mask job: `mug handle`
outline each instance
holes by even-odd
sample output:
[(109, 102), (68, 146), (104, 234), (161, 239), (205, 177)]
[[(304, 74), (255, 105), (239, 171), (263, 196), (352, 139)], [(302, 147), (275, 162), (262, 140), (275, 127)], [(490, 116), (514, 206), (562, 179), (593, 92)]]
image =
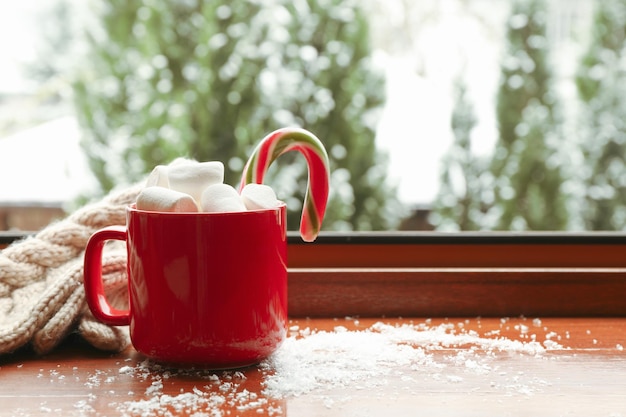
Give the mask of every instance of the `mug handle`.
[(127, 235), (125, 226), (109, 226), (94, 233), (90, 238), (87, 243), (84, 256), (84, 287), (88, 306), (96, 319), (103, 323), (108, 325), (119, 326), (129, 325), (130, 321), (130, 315), (128, 310), (119, 310), (111, 306), (106, 297), (104, 290), (102, 275), (102, 253), (104, 245), (107, 240), (119, 240), (126, 241)]

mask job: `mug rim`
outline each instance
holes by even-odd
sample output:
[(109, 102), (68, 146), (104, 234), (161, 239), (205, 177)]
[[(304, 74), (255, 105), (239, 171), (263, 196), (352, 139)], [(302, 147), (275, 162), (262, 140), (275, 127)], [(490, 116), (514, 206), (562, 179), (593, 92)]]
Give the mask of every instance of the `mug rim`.
[(251, 215), (257, 213), (276, 212), (286, 208), (286, 203), (280, 200), (277, 206), (271, 208), (240, 211), (224, 212), (172, 212), (164, 211), (142, 210), (136, 208), (136, 203), (132, 203), (126, 206), (126, 212), (134, 212), (139, 214), (171, 216), (203, 216), (210, 217)]

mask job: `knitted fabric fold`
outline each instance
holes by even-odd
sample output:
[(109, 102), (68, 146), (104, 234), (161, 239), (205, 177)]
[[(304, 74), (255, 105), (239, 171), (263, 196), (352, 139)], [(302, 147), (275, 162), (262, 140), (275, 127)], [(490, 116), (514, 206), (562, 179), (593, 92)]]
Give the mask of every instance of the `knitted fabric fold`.
[[(114, 191), (100, 201), (83, 207), (64, 219), (50, 225), (35, 235), (14, 243), (0, 252), (0, 354), (6, 354), (30, 343), (36, 353), (47, 353), (58, 345), (69, 332), (78, 331), (83, 338), (96, 348), (107, 350), (122, 350), (129, 344), (127, 327), (111, 327), (96, 321), (86, 305), (83, 283), (83, 255), (88, 239), (95, 231), (110, 225), (126, 225), (126, 207), (134, 201), (144, 185), (137, 185)], [(107, 245), (103, 254), (103, 279), (106, 293), (111, 303), (119, 308), (126, 308), (128, 303), (127, 286), (126, 253), (124, 245)]]

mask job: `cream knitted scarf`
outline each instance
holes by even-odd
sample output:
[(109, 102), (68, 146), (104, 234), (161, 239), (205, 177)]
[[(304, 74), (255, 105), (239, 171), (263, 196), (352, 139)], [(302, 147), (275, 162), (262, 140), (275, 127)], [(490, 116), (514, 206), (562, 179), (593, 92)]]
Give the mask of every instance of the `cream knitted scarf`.
[[(125, 225), (125, 207), (135, 200), (142, 186), (136, 185), (128, 188), (112, 192), (101, 201), (85, 206), (64, 219), (50, 225), (37, 234), (13, 244), (0, 252), (0, 354), (8, 353), (30, 343), (37, 353), (46, 353), (55, 347), (69, 332), (77, 330), (84, 339), (97, 348), (105, 350), (121, 350), (129, 344), (127, 327), (111, 327), (96, 321), (87, 308), (83, 286), (83, 254), (88, 238), (97, 230), (108, 225)], [(103, 280), (110, 302), (119, 308), (127, 306), (126, 252), (124, 246), (114, 244), (106, 248), (103, 255)]]

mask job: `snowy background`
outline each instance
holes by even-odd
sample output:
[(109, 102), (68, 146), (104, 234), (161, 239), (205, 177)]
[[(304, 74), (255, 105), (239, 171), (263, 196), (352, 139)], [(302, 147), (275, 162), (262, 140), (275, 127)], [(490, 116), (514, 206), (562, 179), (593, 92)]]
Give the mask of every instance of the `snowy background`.
[[(385, 68), (387, 79), (387, 102), (379, 123), (377, 142), (380, 149), (389, 154), (389, 176), (398, 186), (400, 199), (410, 205), (430, 204), (439, 189), (440, 159), (451, 143), (450, 121), (452, 80), (461, 72), (466, 78), (480, 120), (473, 137), (476, 154), (491, 153), (497, 134), (494, 111), (494, 99), (499, 78), (499, 62), (509, 2), (488, 0), (453, 0), (409, 2), (400, 0), (371, 0), (372, 32), (376, 61)], [(46, 10), (53, 3), (37, 0), (0, 3), (0, 50), (3, 54), (0, 69), (0, 202), (31, 201), (66, 202), (95, 184), (79, 147), (79, 132), (69, 105), (47, 109), (37, 106), (41, 88), (27, 78), (23, 68), (38, 61)], [(583, 31), (591, 16), (591, 0), (551, 0), (549, 37), (553, 50), (559, 53), (555, 60), (555, 67), (564, 96), (575, 94), (571, 80), (571, 73), (582, 39), (571, 35)], [(74, 1), (75, 13), (87, 15), (88, 2)], [(3, 123), (11, 128), (2, 129)]]

